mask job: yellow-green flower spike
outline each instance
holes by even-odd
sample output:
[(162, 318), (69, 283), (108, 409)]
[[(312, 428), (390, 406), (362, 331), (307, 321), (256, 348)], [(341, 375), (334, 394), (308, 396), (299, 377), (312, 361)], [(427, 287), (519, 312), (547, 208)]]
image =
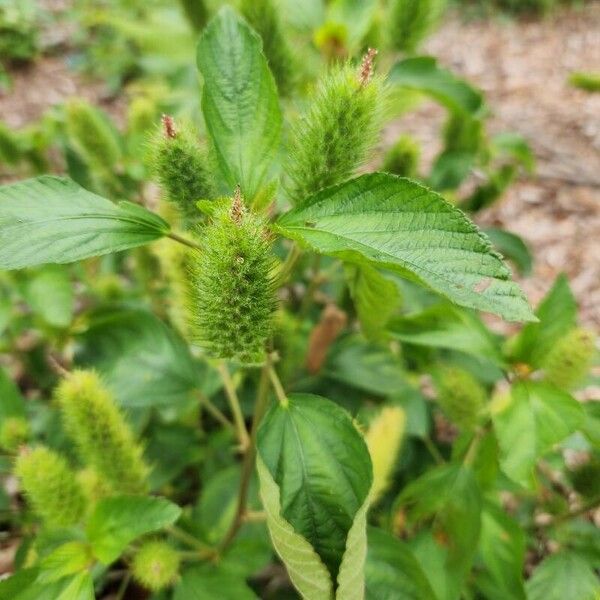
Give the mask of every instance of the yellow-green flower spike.
[(183, 127), (175, 123), (174, 119), (165, 114), (162, 118), (162, 130), (156, 134), (152, 146), (153, 172), (163, 191), (166, 198), (178, 207), (186, 228), (192, 228), (201, 220), (202, 215), (196, 206), (196, 201), (209, 199), (214, 196), (214, 187), (207, 152), (200, 144), (196, 134), (188, 127)]
[(416, 176), (420, 157), (420, 148), (414, 139), (409, 136), (402, 135), (390, 149), (385, 156), (382, 170), (399, 176), (411, 178)]
[(159, 591), (174, 583), (177, 579), (180, 563), (180, 556), (176, 549), (167, 543), (162, 541), (148, 541), (143, 544), (134, 557), (132, 565), (132, 573), (135, 580), (145, 588), (153, 592)]
[(472, 429), (477, 425), (481, 411), (484, 407), (487, 395), (485, 389), (468, 371), (455, 367), (444, 367), (436, 374), (435, 379), (438, 394), (437, 400), (443, 411), (453, 423), (464, 429)]
[(192, 320), (191, 325), (198, 342), (202, 345), (216, 358), (237, 360), (244, 363), (259, 363), (264, 359), (265, 347), (272, 330), (273, 315), (276, 307), (273, 277), (273, 259), (270, 245), (262, 220), (246, 210), (238, 188), (233, 199), (215, 213), (210, 224), (205, 227), (202, 237), (203, 247), (192, 269), (192, 305), (189, 310)]
[(556, 343), (545, 359), (543, 365), (546, 380), (560, 388), (566, 390), (574, 389), (585, 377), (589, 373), (595, 351), (595, 335), (591, 331), (581, 328), (574, 328)]
[(370, 495), (371, 503), (375, 503), (388, 488), (402, 442), (405, 429), (406, 415), (402, 407), (392, 406), (382, 407), (378, 415), (372, 420), (365, 438), (373, 465), (373, 482)]
[(96, 373), (92, 371), (79, 370), (71, 373), (62, 381), (56, 391), (56, 397), (62, 412), (64, 426), (67, 433), (75, 443), (82, 461), (87, 465), (94, 468), (112, 487), (115, 491), (123, 493), (143, 493), (147, 491), (147, 479), (148, 469), (142, 457), (142, 449), (136, 442), (130, 429), (115, 403), (113, 396), (106, 388)]
[(29, 425), (26, 419), (19, 417), (9, 417), (4, 420), (0, 426), (0, 448), (13, 453), (21, 445), (26, 442), (29, 436)]
[(15, 474), (20, 480), (22, 489), (35, 514), (41, 518), (47, 528), (58, 528), (71, 526), (77, 524), (84, 515), (85, 507), (85, 499), (82, 489), (73, 472), (63, 457), (48, 448), (40, 446), (30, 450), (24, 450), (17, 459), (15, 466)]
[(383, 83), (381, 79), (373, 75), (373, 63), (377, 51), (369, 50), (358, 71), (350, 65), (334, 68), (320, 83), (308, 112), (295, 124), (291, 136), (290, 158), (286, 169), (289, 179), (287, 189), (289, 198), (293, 204), (300, 205), (320, 189), (339, 183), (349, 178), (366, 159), (378, 137), (383, 109)]

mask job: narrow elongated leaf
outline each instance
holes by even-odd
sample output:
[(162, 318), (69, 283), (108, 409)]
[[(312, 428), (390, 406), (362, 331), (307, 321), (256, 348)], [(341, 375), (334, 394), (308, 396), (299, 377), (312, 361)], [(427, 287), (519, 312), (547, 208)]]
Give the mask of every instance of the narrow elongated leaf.
[(475, 113), (483, 107), (483, 95), (463, 80), (457, 77), (451, 72), (439, 66), (435, 58), (426, 56), (405, 59), (395, 64), (389, 74), (389, 81), (402, 87), (424, 93), (432, 97), (452, 111)]
[(264, 418), (258, 436), (258, 449), (262, 459), (281, 492), (281, 514), (293, 527), (296, 532), (307, 539), (330, 571), (333, 580), (337, 577), (351, 527), (369, 492), (372, 482), (372, 465), (366, 444), (346, 411), (334, 403), (321, 397), (305, 394), (290, 395), (287, 406), (274, 405)]
[(251, 200), (260, 192), (278, 150), (282, 117), (278, 101), (276, 85), (262, 51), (262, 40), (231, 8), (226, 5), (208, 25), (199, 42), (197, 56), (198, 67), (204, 79), (202, 108), (208, 131), (212, 141), (220, 170), (231, 191), (238, 183), (245, 197)]
[(320, 253), (335, 256), (353, 263), (366, 263), (393, 270), (410, 280), (418, 282), (447, 297), (457, 304), (495, 313), (509, 320), (536, 320), (519, 286), (510, 280), (510, 272), (497, 253), (493, 251), (489, 241), (466, 216), (436, 193), (415, 182), (384, 173), (376, 173), (361, 176), (342, 184), (321, 191), (306, 203), (282, 216), (276, 224), (277, 231)]
[(51, 176), (42, 176), (6, 186), (0, 187), (0, 269), (14, 269), (46, 263), (66, 263), (139, 246), (160, 238), (169, 232), (169, 226), (163, 219), (140, 206), (127, 202), (116, 204), (82, 188), (70, 180)]
[(501, 450), (500, 463), (504, 472), (515, 481), (525, 486), (531, 486), (533, 482), (533, 471), (536, 461), (558, 443), (576, 431), (583, 423), (585, 416), (582, 406), (569, 394), (544, 383), (524, 381), (513, 386), (510, 395), (503, 396), (495, 401), (492, 411), (493, 422)]
[(101, 562), (108, 564), (115, 560), (127, 546), (131, 542), (144, 534), (159, 530), (172, 524), (179, 518), (181, 511), (179, 507), (166, 499), (155, 497), (131, 496), (116, 496), (99, 501), (90, 518), (87, 527), (87, 534), (95, 555)]

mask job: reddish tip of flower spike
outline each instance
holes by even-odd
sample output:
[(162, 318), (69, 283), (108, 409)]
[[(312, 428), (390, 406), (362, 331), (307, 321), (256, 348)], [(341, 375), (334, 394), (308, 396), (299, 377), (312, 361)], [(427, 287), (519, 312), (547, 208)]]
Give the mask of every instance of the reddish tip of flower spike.
[(171, 139), (175, 138), (177, 134), (174, 119), (169, 115), (163, 114), (161, 119), (165, 136), (166, 137)]
[(231, 207), (230, 214), (231, 218), (237, 225), (241, 224), (242, 218), (245, 212), (245, 207), (242, 199), (241, 190), (239, 183), (235, 188), (233, 200)]
[(378, 53), (377, 49), (369, 48), (362, 61), (359, 74), (359, 80), (362, 87), (368, 84), (372, 76), (374, 59)]

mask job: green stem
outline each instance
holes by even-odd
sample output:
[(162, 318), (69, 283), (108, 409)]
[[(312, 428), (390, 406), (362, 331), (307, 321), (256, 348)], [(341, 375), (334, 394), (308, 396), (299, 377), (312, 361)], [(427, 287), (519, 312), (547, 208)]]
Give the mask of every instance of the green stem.
[(421, 438), (421, 439), (426, 448), (429, 452), (433, 458), (436, 464), (440, 465), (446, 462), (444, 458), (437, 447), (433, 442), (431, 438), (427, 435)]
[(278, 278), (278, 288), (286, 282), (293, 270), (295, 266), (297, 261), (301, 255), (301, 251), (298, 245), (294, 242), (281, 268)]
[(115, 600), (123, 600), (125, 597), (125, 593), (128, 587), (132, 577), (130, 573), (126, 573), (123, 579), (115, 597)]
[(167, 532), (173, 537), (177, 539), (189, 547), (194, 548), (200, 555), (204, 555), (207, 557), (214, 555), (214, 549), (204, 543), (192, 535), (176, 526), (171, 526), (167, 528)]
[(171, 232), (166, 235), (171, 239), (189, 247), (198, 250), (202, 250), (201, 246), (192, 241), (180, 236), (173, 232)]
[(268, 362), (266, 366), (270, 380), (278, 400), (283, 407), (287, 407), (289, 403), (287, 396), (279, 378), (271, 362)]
[(220, 360), (217, 367), (222, 379), (226, 395), (228, 399), (232, 413), (239, 443), (242, 451), (246, 451), (250, 444), (250, 440), (243, 416), (242, 410), (233, 381), (225, 363)]
[(468, 467), (472, 467), (474, 463), (483, 437), (485, 433), (485, 429), (478, 429), (470, 443), (464, 458), (463, 464)]
[(578, 517), (583, 515), (588, 512), (600, 506), (600, 497), (597, 497), (584, 504), (579, 508), (564, 514), (555, 517), (546, 523), (540, 526), (545, 528), (558, 525), (567, 521)]
[(214, 405), (206, 395), (201, 392), (198, 392), (198, 396), (201, 404), (213, 417), (225, 427), (230, 430), (235, 431), (235, 427), (233, 423)]

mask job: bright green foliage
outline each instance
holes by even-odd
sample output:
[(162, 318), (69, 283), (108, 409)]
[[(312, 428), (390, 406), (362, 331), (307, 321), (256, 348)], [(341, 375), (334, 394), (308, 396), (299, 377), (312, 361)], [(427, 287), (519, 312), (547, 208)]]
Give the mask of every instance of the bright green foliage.
[(180, 0), (182, 8), (192, 28), (197, 32), (201, 31), (207, 23), (209, 15), (209, 11), (205, 0)]
[(95, 372), (79, 370), (73, 372), (61, 382), (56, 391), (56, 397), (61, 409), (65, 428), (68, 434), (76, 444), (82, 460), (90, 466), (94, 467), (101, 476), (106, 479), (116, 491), (128, 493), (143, 493), (147, 488), (147, 468), (142, 457), (142, 449), (136, 442), (131, 431), (115, 404), (114, 399)]
[(29, 433), (29, 425), (26, 419), (16, 416), (7, 418), (0, 424), (0, 448), (11, 452), (15, 450), (28, 439)]
[(274, 287), (272, 278), (273, 262), (268, 237), (261, 220), (246, 210), (238, 190), (234, 199), (216, 212), (211, 223), (203, 230), (203, 248), (192, 268), (192, 306), (190, 310), (193, 321), (192, 325), (196, 337), (216, 358), (235, 359), (247, 363), (259, 362), (263, 359), (266, 342), (272, 330), (272, 322), (275, 305)]
[(321, 189), (338, 183), (351, 176), (366, 159), (377, 139), (381, 123), (381, 117), (384, 100), (383, 83), (380, 78), (372, 76), (374, 54), (369, 53), (364, 59), (360, 72), (350, 65), (334, 69), (321, 80), (306, 114), (295, 124), (291, 136), (290, 158), (286, 170), (289, 180), (288, 195), (294, 205), (303, 205), (310, 196)]
[(600, 72), (573, 72), (569, 78), (569, 83), (573, 86), (589, 92), (600, 92)]
[(443, 134), (445, 146), (445, 151), (459, 151), (470, 152), (474, 154), (479, 151), (483, 143), (483, 125), (481, 120), (468, 115), (457, 113), (452, 113), (445, 125)]
[(144, 587), (151, 591), (158, 591), (174, 583), (178, 574), (180, 563), (179, 552), (166, 542), (160, 541), (148, 541), (143, 544), (135, 554), (132, 565), (133, 578)]
[(85, 509), (85, 500), (83, 492), (72, 470), (62, 457), (50, 449), (41, 446), (33, 449), (24, 451), (18, 458), (15, 465), (15, 473), (20, 480), (22, 488), (34, 512), (43, 520), (45, 525), (50, 528), (71, 526), (80, 521)]
[(402, 135), (390, 149), (386, 155), (382, 167), (383, 171), (400, 176), (412, 178), (416, 176), (420, 157), (420, 147), (414, 139), (406, 135)]
[(200, 220), (201, 214), (195, 205), (198, 200), (211, 198), (214, 194), (214, 186), (211, 176), (207, 153), (200, 144), (195, 133), (189, 127), (181, 127), (175, 123), (171, 117), (163, 116), (163, 130), (156, 134), (153, 145), (153, 171), (162, 188), (167, 199), (176, 204), (180, 211), (186, 227), (190, 228)]
[(266, 57), (271, 71), (277, 84), (280, 94), (287, 95), (293, 86), (297, 65), (290, 45), (282, 24), (277, 0), (242, 0), (240, 10), (247, 21), (261, 37), (263, 42), (263, 51)]
[(586, 376), (589, 371), (595, 351), (595, 335), (591, 331), (581, 328), (574, 328), (563, 337), (556, 342), (544, 360), (543, 365), (546, 380), (563, 389), (572, 389)]
[(438, 24), (444, 12), (446, 5), (446, 0), (394, 0), (392, 5), (390, 18), (391, 22), (390, 33), (392, 45), (398, 50), (409, 53), (416, 51), (419, 46)]
[(486, 391), (476, 379), (468, 372), (462, 369), (453, 367), (444, 367), (436, 376), (436, 383), (438, 392), (437, 401), (450, 420), (462, 428), (471, 429), (477, 424), (487, 396)]
[(67, 103), (65, 108), (67, 133), (74, 146), (89, 165), (110, 173), (121, 158), (122, 153), (117, 139), (105, 119), (98, 110), (86, 101), (79, 99), (73, 99)]

